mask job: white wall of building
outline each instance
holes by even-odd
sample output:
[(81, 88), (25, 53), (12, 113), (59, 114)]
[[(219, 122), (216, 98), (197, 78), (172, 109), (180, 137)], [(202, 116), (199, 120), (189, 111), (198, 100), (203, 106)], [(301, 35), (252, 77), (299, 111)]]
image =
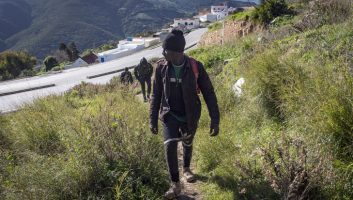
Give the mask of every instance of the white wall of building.
[(129, 38), (129, 40), (125, 39), (120, 41), (119, 42), (116, 49), (114, 49), (100, 53), (98, 53), (98, 61), (101, 62), (105, 62), (120, 58), (126, 56), (130, 55), (134, 53), (142, 50), (146, 48), (157, 44), (160, 42), (159, 38)]
[(200, 21), (203, 22), (213, 22), (217, 21), (218, 18), (217, 15), (211, 14), (205, 14), (207, 15), (200, 16)]
[(212, 14), (223, 13), (228, 13), (228, 6), (224, 5), (220, 6), (211, 6), (211, 12)]
[(211, 6), (211, 14), (215, 15), (217, 16), (217, 20), (219, 20), (223, 19), (228, 16), (228, 6), (226, 5), (222, 5), (220, 6)]
[(105, 62), (120, 58), (126, 56), (130, 55), (136, 52), (143, 50), (145, 47), (143, 43), (139, 44), (120, 44), (122, 45), (118, 48), (104, 52), (98, 54), (98, 58), (99, 62)]
[(135, 48), (135, 46), (143, 45), (147, 48), (154, 45), (158, 44), (160, 42), (159, 38), (154, 38), (150, 37), (152, 38), (132, 38), (132, 41), (124, 40), (119, 41), (118, 47), (119, 49), (123, 49), (128, 48), (128, 49)]

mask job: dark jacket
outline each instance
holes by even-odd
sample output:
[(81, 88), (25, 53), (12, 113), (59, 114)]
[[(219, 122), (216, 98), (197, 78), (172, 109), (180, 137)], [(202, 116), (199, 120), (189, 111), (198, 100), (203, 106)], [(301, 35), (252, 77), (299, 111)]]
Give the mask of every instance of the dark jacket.
[(124, 84), (132, 84), (133, 82), (133, 78), (131, 72), (127, 71), (124, 71), (120, 76), (120, 82)]
[[(165, 60), (161, 60), (158, 65), (155, 71), (153, 83), (153, 91), (151, 99), (150, 110), (150, 126), (157, 127), (158, 121), (158, 115), (161, 120), (163, 120), (165, 115), (170, 111), (170, 107), (168, 103), (168, 100), (170, 92), (170, 80), (168, 72), (170, 67), (172, 67), (170, 63), (166, 62)], [(196, 82), (194, 73), (191, 67), (190, 61), (187, 56), (187, 60), (184, 67), (185, 67), (184, 72), (182, 76), (182, 83), (181, 83), (185, 107), (187, 124), (190, 131), (196, 131), (201, 113), (201, 102), (197, 93), (196, 88)], [(197, 62), (198, 63), (199, 75), (197, 82), (203, 96), (207, 105), (211, 119), (211, 125), (218, 125), (220, 120), (220, 116), (219, 111), (217, 100), (212, 84), (206, 71), (201, 63)]]
[(136, 79), (141, 80), (143, 80), (151, 77), (153, 72), (153, 68), (151, 64), (146, 61), (145, 63), (141, 63), (136, 66), (134, 70), (134, 74), (136, 78)]

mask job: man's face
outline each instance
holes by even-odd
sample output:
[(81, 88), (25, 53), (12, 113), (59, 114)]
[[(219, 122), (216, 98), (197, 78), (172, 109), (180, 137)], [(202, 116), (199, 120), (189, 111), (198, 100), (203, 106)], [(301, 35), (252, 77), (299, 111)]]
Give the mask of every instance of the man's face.
[(174, 53), (173, 55), (173, 51), (167, 50), (165, 49), (164, 48), (162, 53), (166, 60), (168, 61), (172, 61), (173, 57)]

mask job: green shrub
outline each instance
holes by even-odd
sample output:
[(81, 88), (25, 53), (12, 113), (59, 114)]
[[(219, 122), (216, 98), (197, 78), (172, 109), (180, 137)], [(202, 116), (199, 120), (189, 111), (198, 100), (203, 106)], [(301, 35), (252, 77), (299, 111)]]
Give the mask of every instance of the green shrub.
[(107, 43), (109, 44), (104, 44), (97, 49), (98, 52), (102, 52), (117, 48), (116, 43)]
[(341, 23), (351, 19), (353, 11), (353, 5), (351, 0), (319, 0), (315, 1), (309, 0), (309, 4), (305, 6), (309, 8), (306, 12), (304, 16), (301, 21), (295, 24), (295, 28), (298, 30), (303, 31), (311, 29), (318, 28), (324, 25)]
[(332, 98), (328, 100), (328, 101), (324, 109), (328, 117), (329, 127), (328, 125), (329, 130), (333, 135), (337, 152), (337, 157), (344, 161), (353, 162), (353, 143), (352, 145), (353, 137), (353, 88), (352, 86), (353, 82), (353, 78), (348, 73), (343, 75), (342, 80), (336, 85), (332, 88), (331, 92)]
[(262, 4), (258, 7), (257, 7), (253, 13), (252, 18), (254, 20), (262, 24), (268, 24), (274, 19), (279, 16), (286, 14), (291, 14), (292, 12), (289, 8), (285, 0), (263, 0)]
[(248, 9), (250, 10), (247, 10), (235, 13), (229, 16), (228, 19), (235, 20), (248, 20), (254, 11), (253, 9)]
[[(348, 21), (342, 24), (328, 25), (301, 33), (290, 33), (259, 44), (253, 39), (244, 38), (221, 47), (216, 46), (206, 47), (191, 51), (191, 55), (204, 63), (211, 75), (218, 98), (221, 112), (221, 131), (217, 140), (207, 138), (209, 120), (204, 106), (199, 129), (195, 142), (196, 156), (199, 173), (208, 177), (208, 182), (203, 187), (204, 194), (210, 199), (276, 199), (285, 198), (293, 194), (311, 199), (352, 199), (352, 153), (352, 121), (353, 117), (352, 108), (352, 48), (352, 23)], [(239, 77), (244, 77), (243, 96), (237, 97), (232, 94), (231, 87)], [(225, 67), (221, 60), (233, 58)], [(301, 184), (310, 187), (306, 190), (299, 189)]]
[(63, 65), (59, 65), (61, 66), (56, 66), (51, 69), (51, 71), (61, 71), (65, 69), (65, 66)]
[(221, 29), (222, 29), (222, 23), (220, 22), (217, 22), (213, 23), (208, 26), (208, 30), (211, 31), (215, 31)]
[(236, 48), (237, 46), (238, 45), (245, 46), (245, 41), (244, 43), (238, 44), (225, 44), (224, 46), (218, 45), (210, 47), (203, 47), (193, 50), (191, 50), (188, 54), (193, 57), (194, 57), (203, 63), (205, 68), (216, 68), (223, 65), (223, 64), (226, 59), (230, 59), (235, 57), (239, 57), (240, 53), (240, 50)]
[(50, 56), (49, 56), (45, 58), (43, 62), (45, 69), (44, 67), (44, 71), (49, 71), (53, 69), (55, 67), (59, 65), (59, 64), (55, 58), (56, 57)]
[(81, 53), (77, 50), (79, 49), (77, 48), (75, 43), (73, 42), (72, 42), (68, 45), (68, 49), (70, 50), (72, 58), (71, 56), (70, 61), (72, 62), (76, 61), (79, 57), (79, 53)]
[[(268, 146), (260, 148), (260, 153), (263, 163), (262, 170), (268, 181), (272, 183), (271, 186), (282, 198), (280, 199), (325, 199), (327, 198), (321, 190), (320, 192), (320, 187), (324, 182), (329, 183), (329, 178), (326, 173), (328, 172), (323, 163), (325, 158), (321, 157), (318, 155), (308, 155), (308, 148), (298, 137), (297, 139), (289, 138), (287, 134), (283, 134), (279, 140), (271, 142)], [(308, 156), (314, 156), (311, 158)]]
[[(110, 199), (118, 198), (123, 199), (158, 199), (167, 187), (167, 173), (164, 166), (164, 158), (163, 143), (160, 137), (154, 136), (148, 132), (147, 108), (137, 100), (131, 92), (123, 89), (119, 84), (109, 84), (105, 86), (84, 83), (76, 87), (69, 92), (62, 96), (53, 96), (35, 101), (33, 105), (29, 105), (19, 112), (6, 116), (6, 124), (12, 144), (13, 152), (16, 156), (15, 165), (5, 164), (5, 168), (9, 170), (7, 176), (0, 176), (4, 180), (0, 184), (0, 192), (5, 199)], [(1, 169), (1, 155), (0, 157), (0, 173)]]
[(320, 0), (315, 2), (314, 3), (312, 7), (314, 13), (315, 12), (316, 12), (322, 24), (328, 24), (337, 23), (345, 21), (351, 17), (352, 15), (353, 9), (353, 5), (351, 0)]
[(55, 109), (58, 104), (54, 105), (50, 105), (47, 101), (38, 101), (36, 104), (23, 110), (22, 113), (16, 113), (14, 117), (17, 120), (11, 120), (11, 126), (13, 132), (19, 132), (21, 133), (14, 136), (22, 148), (26, 148), (40, 155), (54, 155), (59, 153), (63, 151), (64, 147), (60, 139), (61, 129), (63, 129), (64, 124), (59, 121), (59, 113)]
[(15, 52), (5, 51), (7, 52), (0, 53), (0, 81), (2, 80), (6, 80), (15, 78), (21, 75), (21, 73), (25, 74), (29, 74), (31, 73), (26, 73), (32, 71), (36, 63), (36, 58), (35, 58), (31, 56), (26, 52)]
[[(260, 94), (263, 100), (264, 107), (268, 110), (269, 115), (282, 120), (291, 115), (291, 113), (298, 109), (286, 103), (298, 100), (297, 97), (302, 95), (304, 84), (308, 76), (303, 68), (291, 60), (281, 60), (282, 52), (280, 48), (275, 50), (269, 50), (262, 54), (256, 55), (250, 62), (252, 67), (248, 71), (247, 77), (251, 79), (256, 87), (255, 94)], [(295, 95), (290, 93), (295, 90)]]
[(29, 77), (37, 75), (35, 74), (37, 73), (33, 70), (23, 70), (19, 76), (20, 77)]

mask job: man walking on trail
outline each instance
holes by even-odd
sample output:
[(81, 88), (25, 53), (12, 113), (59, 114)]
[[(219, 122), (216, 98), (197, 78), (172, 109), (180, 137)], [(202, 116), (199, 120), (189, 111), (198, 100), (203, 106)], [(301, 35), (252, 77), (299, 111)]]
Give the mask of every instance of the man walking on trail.
[(183, 174), (187, 182), (191, 182), (195, 181), (195, 177), (190, 169), (190, 165), (192, 154), (192, 145), (201, 113), (201, 102), (198, 94), (200, 90), (208, 107), (211, 120), (210, 135), (215, 137), (219, 132), (219, 110), (216, 96), (210, 79), (202, 64), (194, 59), (184, 55), (185, 41), (182, 30), (173, 30), (167, 37), (163, 44), (163, 55), (165, 59), (159, 61), (154, 76), (153, 85), (153, 89), (150, 107), (150, 127), (153, 134), (158, 134), (158, 115), (162, 122), (164, 135), (165, 154), (171, 181), (171, 187), (165, 194), (166, 199), (172, 199), (178, 196), (181, 192), (181, 186), (179, 180), (179, 176), (177, 152), (177, 147), (178, 141), (182, 141), (183, 147)]
[(133, 78), (131, 73), (127, 67), (126, 67), (124, 71), (120, 76), (120, 82), (125, 85), (128, 85), (133, 83)]
[[(146, 58), (142, 58), (140, 62), (137, 66), (134, 71), (134, 74), (137, 79), (140, 83), (143, 96), (145, 102), (147, 102), (147, 99), (150, 99), (151, 87), (151, 77), (153, 72), (153, 68), (151, 64), (147, 62)], [(147, 85), (147, 97), (146, 99), (145, 82)]]

